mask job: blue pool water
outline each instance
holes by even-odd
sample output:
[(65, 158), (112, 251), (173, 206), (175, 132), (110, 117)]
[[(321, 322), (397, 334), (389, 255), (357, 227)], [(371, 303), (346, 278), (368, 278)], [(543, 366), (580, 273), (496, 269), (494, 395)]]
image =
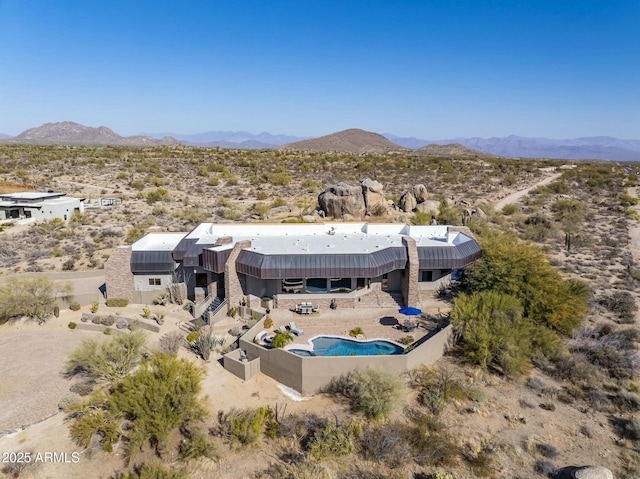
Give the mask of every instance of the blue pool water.
[(313, 347), (313, 351), (297, 349), (289, 349), (289, 351), (302, 356), (350, 356), (354, 355), (358, 356), (377, 355), (395, 355), (404, 353), (404, 347), (385, 340), (358, 341), (345, 338), (320, 336), (311, 340)]

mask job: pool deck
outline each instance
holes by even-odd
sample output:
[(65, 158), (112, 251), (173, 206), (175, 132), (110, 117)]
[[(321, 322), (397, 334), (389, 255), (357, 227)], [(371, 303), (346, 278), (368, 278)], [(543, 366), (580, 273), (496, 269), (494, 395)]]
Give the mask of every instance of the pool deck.
[[(294, 343), (308, 344), (309, 339), (318, 335), (332, 335), (349, 337), (349, 331), (356, 327), (363, 329), (364, 339), (387, 339), (398, 342), (400, 338), (410, 335), (416, 340), (437, 327), (437, 322), (431, 318), (450, 310), (450, 304), (435, 299), (422, 307), (423, 314), (419, 316), (409, 317), (400, 314), (396, 308), (378, 308), (322, 309), (317, 313), (302, 315), (289, 310), (277, 309), (270, 312), (270, 316), (274, 323), (271, 330), (275, 331), (281, 326), (288, 326), (291, 321), (295, 322), (297, 328), (304, 331), (303, 335), (294, 339)], [(402, 325), (407, 319), (420, 326), (411, 332), (403, 330)]]

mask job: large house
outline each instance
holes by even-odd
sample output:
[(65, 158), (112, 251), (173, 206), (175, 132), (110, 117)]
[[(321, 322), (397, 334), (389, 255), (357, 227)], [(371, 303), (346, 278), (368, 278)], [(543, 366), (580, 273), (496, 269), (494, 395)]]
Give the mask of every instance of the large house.
[(422, 292), (436, 289), (443, 283), (451, 280), (452, 272), (465, 268), (481, 256), (480, 246), (467, 228), (451, 226), (413, 226), (400, 224), (335, 223), (313, 224), (229, 224), (201, 223), (189, 233), (149, 233), (132, 245), (117, 248), (105, 265), (107, 296), (124, 297), (134, 302), (147, 303), (172, 284), (184, 283), (188, 298), (198, 303), (225, 300), (229, 308), (257, 300), (267, 308), (288, 307), (304, 299), (326, 307), (331, 303), (349, 307), (383, 305), (385, 301), (403, 305), (420, 305)]
[(41, 220), (49, 220), (57, 218), (68, 220), (74, 212), (84, 212), (84, 200), (80, 198), (68, 197), (63, 193), (45, 192), (18, 192), (20, 193), (0, 194), (0, 221), (9, 221), (17, 223), (24, 223)]

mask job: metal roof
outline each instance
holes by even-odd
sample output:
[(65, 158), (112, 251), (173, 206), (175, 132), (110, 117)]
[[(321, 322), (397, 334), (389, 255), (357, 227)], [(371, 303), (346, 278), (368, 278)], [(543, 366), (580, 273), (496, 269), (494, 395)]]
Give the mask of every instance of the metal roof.
[(478, 243), (474, 240), (470, 240), (453, 246), (429, 247), (418, 247), (419, 268), (427, 270), (434, 269), (447, 269), (462, 268), (472, 263), (477, 259), (481, 257), (481, 249)]
[(333, 277), (366, 277), (373, 278), (392, 271), (405, 268), (407, 261), (407, 252), (405, 248), (399, 247), (392, 247), (369, 253), (355, 254), (326, 254), (310, 255), (306, 254), (292, 255), (270, 255), (248, 250), (241, 250), (236, 263), (236, 268), (238, 272), (262, 279), (275, 279), (305, 277), (316, 277), (320, 278)]
[(232, 252), (233, 248), (222, 249), (224, 250), (214, 249), (203, 249), (203, 267), (207, 270), (217, 273), (221, 273), (225, 271), (225, 265), (227, 260)]
[(132, 273), (145, 274), (161, 273), (168, 274), (174, 271), (176, 265), (172, 256), (171, 251), (132, 251), (130, 263)]

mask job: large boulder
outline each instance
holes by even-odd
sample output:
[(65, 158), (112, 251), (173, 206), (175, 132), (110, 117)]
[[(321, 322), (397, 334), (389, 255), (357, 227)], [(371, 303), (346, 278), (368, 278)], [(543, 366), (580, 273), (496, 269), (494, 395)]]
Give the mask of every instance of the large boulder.
[(417, 202), (415, 197), (412, 192), (405, 192), (401, 197), (399, 201), (399, 207), (402, 211), (407, 212), (411, 212), (417, 207)]
[(387, 202), (384, 195), (383, 189), (383, 185), (376, 180), (366, 179), (361, 182), (361, 186), (367, 215), (384, 215), (387, 211)]
[(416, 199), (417, 203), (421, 203), (426, 201), (428, 196), (427, 190), (425, 186), (423, 184), (419, 184), (414, 186), (413, 190), (413, 194)]
[(570, 466), (558, 470), (553, 477), (555, 479), (613, 479), (613, 474), (611, 470), (605, 467), (599, 466), (584, 466), (580, 467)]
[(320, 209), (325, 212), (325, 216), (330, 216), (334, 218), (343, 218), (346, 214), (356, 218), (360, 218), (364, 217), (366, 210), (362, 188), (361, 186), (352, 186), (341, 182), (337, 184), (330, 186), (318, 196), (318, 201)]
[(415, 209), (419, 212), (429, 213), (433, 213), (437, 214), (439, 209), (439, 202), (432, 200), (426, 200), (418, 203)]

